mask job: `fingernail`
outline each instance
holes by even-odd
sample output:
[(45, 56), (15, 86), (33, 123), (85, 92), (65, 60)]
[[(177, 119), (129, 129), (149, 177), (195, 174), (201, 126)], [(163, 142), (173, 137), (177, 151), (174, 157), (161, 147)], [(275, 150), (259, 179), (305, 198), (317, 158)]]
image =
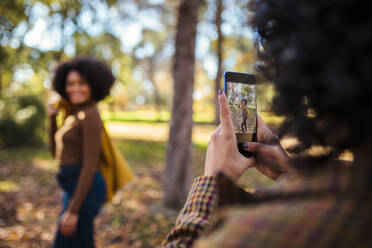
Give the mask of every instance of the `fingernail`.
[(218, 95), (222, 95), (222, 90), (219, 90), (218, 93)]
[(244, 147), (242, 148), (248, 148), (249, 144), (248, 142), (244, 142), (242, 146)]

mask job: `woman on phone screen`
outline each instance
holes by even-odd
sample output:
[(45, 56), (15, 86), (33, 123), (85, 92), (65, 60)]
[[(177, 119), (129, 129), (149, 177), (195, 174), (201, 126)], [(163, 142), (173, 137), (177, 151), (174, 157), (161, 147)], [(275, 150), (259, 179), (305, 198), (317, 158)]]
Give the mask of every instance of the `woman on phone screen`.
[(65, 117), (61, 126), (57, 129), (56, 116), (60, 109), (51, 105), (47, 108), (50, 119), (50, 145), (51, 151), (58, 161), (60, 169), (57, 175), (58, 182), (63, 191), (62, 200), (62, 210), (59, 217), (58, 227), (54, 242), (52, 247), (94, 247), (93, 231), (94, 227), (93, 222), (105, 200), (106, 191), (104, 179), (98, 170), (98, 166), (100, 154), (100, 142), (103, 125), (97, 107), (97, 102), (107, 96), (115, 79), (110, 69), (103, 62), (90, 58), (78, 57), (73, 60), (61, 63), (56, 68), (53, 80), (53, 88), (61, 97), (64, 105)]
[(247, 99), (242, 99), (241, 101), (242, 117), (241, 129), (242, 133), (248, 132), (247, 131), (247, 120), (249, 117), (249, 113), (247, 109)]

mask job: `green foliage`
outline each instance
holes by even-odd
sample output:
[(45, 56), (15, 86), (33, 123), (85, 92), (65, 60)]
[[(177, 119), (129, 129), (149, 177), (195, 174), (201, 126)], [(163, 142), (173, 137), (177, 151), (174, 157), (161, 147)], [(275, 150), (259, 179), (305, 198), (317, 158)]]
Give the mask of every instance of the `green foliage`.
[(6, 97), (0, 100), (0, 146), (18, 146), (32, 144), (38, 144), (42, 143), (42, 138), (45, 131), (45, 110), (41, 99), (35, 95), (21, 95), (12, 98)]
[(272, 83), (258, 83), (257, 86), (257, 99), (258, 111), (271, 112), (272, 100), (275, 94), (275, 89)]
[[(0, 91), (11, 95), (19, 83), (30, 86), (32, 92), (41, 93), (50, 87), (51, 72), (58, 61), (68, 59), (77, 55), (86, 55), (105, 60), (112, 68), (117, 81), (112, 91), (110, 107), (113, 110), (153, 110), (162, 111), (171, 109), (172, 89), (172, 77), (171, 73), (177, 7), (180, 1), (171, 1), (129, 0), (125, 1), (107, 0), (88, 1), (75, 0), (0, 0)], [(215, 27), (215, 1), (207, 0), (202, 6), (198, 36), (206, 45), (208, 50), (197, 52), (197, 61), (195, 75), (195, 96), (199, 96), (194, 102), (194, 112), (204, 112), (193, 121), (200, 122), (209, 122), (210, 117), (204, 118), (205, 111), (213, 114), (214, 84), (214, 74), (207, 62), (216, 55), (217, 42), (213, 31)], [(223, 21), (229, 31), (224, 33), (223, 56), (223, 66), (225, 70), (252, 72), (255, 61), (252, 38), (247, 33), (248, 27), (244, 24), (248, 18), (245, 1), (231, 0), (230, 4), (225, 3)], [(264, 91), (264, 105), (259, 102), (259, 107), (265, 111), (269, 110), (271, 98), (267, 98)], [(44, 46), (42, 41), (52, 39), (53, 46)], [(46, 24), (45, 30), (40, 26), (41, 22)], [(139, 36), (138, 40), (134, 42), (133, 36)], [(258, 88), (258, 100), (262, 99)], [(136, 27), (132, 36), (133, 29), (126, 26)], [(44, 30), (41, 36), (35, 34)]]
[(1, 163), (25, 163), (29, 164), (33, 162), (35, 159), (38, 160), (51, 160), (52, 156), (49, 150), (44, 146), (24, 146), (22, 147), (16, 147), (9, 149), (0, 149), (0, 159)]

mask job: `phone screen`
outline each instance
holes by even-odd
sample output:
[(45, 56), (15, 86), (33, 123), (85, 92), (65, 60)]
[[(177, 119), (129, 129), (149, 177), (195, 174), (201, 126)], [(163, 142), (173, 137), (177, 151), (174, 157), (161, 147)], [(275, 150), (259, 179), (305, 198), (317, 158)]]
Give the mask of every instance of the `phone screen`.
[(257, 133), (256, 135), (257, 130), (256, 126), (257, 120), (256, 121), (257, 116), (256, 91), (256, 84), (249, 82), (235, 82), (228, 78), (230, 77), (225, 77), (225, 90), (233, 124), (234, 129), (237, 139), (237, 143), (247, 142), (252, 141), (256, 141)]

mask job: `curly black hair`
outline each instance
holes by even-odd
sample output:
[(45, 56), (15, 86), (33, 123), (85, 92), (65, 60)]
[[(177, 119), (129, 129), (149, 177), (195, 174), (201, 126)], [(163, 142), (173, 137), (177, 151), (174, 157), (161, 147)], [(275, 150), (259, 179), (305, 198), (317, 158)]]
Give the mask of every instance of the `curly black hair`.
[(274, 83), (277, 92), (273, 102), (273, 112), (286, 117), (281, 129), (280, 136), (291, 133), (298, 137), (303, 147), (302, 151), (313, 145), (321, 145), (329, 148), (328, 157), (337, 157), (343, 150), (352, 150), (371, 141), (372, 133), (372, 31), (372, 17), (366, 1), (344, 0), (254, 0), (249, 3), (249, 8), (253, 13), (249, 21), (250, 25), (257, 34), (257, 40), (256, 44), (258, 55), (257, 69), (270, 81)]
[(62, 98), (68, 99), (65, 89), (66, 83), (66, 78), (69, 72), (74, 70), (78, 71), (82, 78), (87, 81), (90, 86), (92, 93), (92, 97), (95, 101), (99, 101), (105, 98), (110, 92), (110, 90), (115, 80), (111, 70), (105, 63), (96, 59), (88, 57), (76, 57), (69, 61), (61, 62), (56, 68), (54, 72), (54, 76), (52, 82), (53, 88), (59, 93)]

